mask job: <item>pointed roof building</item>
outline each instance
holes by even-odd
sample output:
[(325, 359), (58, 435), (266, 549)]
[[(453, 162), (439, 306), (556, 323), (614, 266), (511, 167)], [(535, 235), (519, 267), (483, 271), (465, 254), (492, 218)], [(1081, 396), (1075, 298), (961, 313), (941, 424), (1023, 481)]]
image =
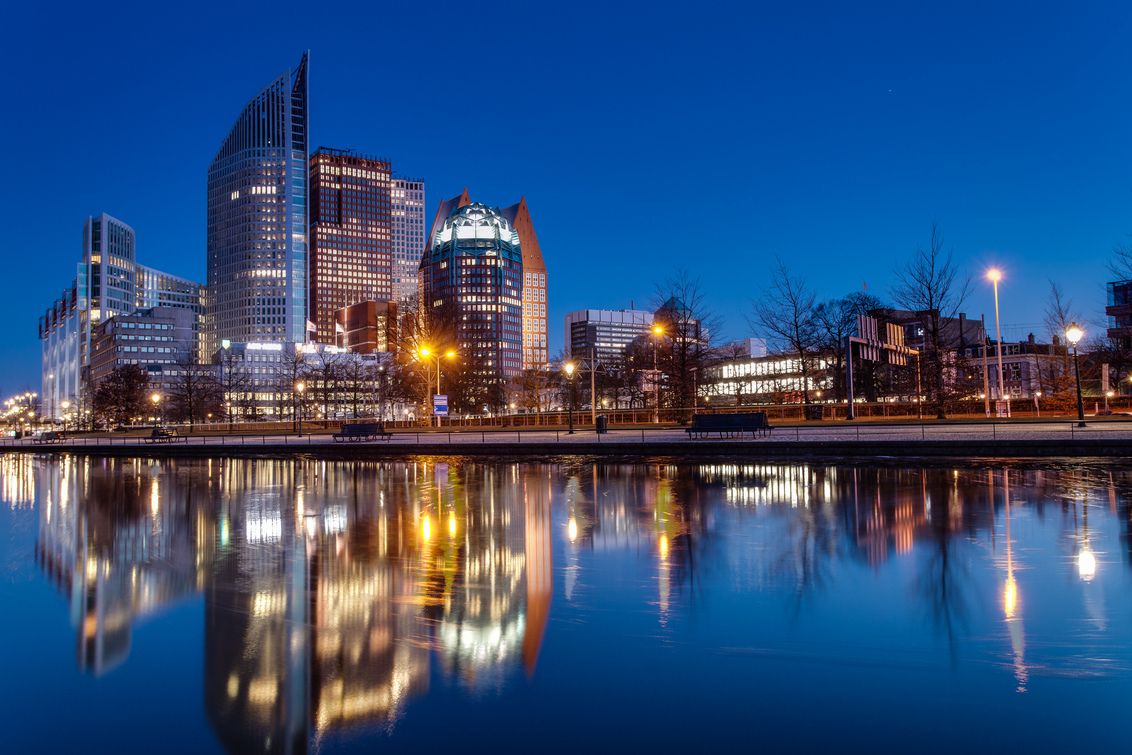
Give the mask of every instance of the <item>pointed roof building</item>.
[[(547, 270), (525, 197), (521, 197), (518, 203), (499, 210), (499, 214), (508, 221), (518, 234), (522, 258), (523, 275), (522, 286), (522, 369), (543, 369), (548, 362), (547, 321)], [(422, 267), (428, 250), (435, 242), (439, 231), (447, 218), (457, 210), (472, 203), (466, 186), (459, 195), (442, 201), (439, 206), (426, 241), (425, 253), (422, 257)]]

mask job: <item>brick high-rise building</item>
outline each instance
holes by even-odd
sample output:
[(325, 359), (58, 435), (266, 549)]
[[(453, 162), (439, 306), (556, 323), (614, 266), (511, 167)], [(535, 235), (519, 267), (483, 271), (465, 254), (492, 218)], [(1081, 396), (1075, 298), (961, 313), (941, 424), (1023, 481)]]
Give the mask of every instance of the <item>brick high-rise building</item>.
[(522, 299), (522, 369), (544, 369), (548, 361), (547, 271), (525, 198), (521, 198), (518, 203), (501, 210), (502, 215), (509, 221), (518, 234), (522, 252), (523, 274)]
[(335, 323), (338, 310), (363, 301), (389, 302), (393, 295), (391, 220), (391, 175), (389, 162), (346, 151), (322, 147), (310, 159), (311, 211), (310, 318), (316, 327), (314, 340), (329, 344), (336, 343)]

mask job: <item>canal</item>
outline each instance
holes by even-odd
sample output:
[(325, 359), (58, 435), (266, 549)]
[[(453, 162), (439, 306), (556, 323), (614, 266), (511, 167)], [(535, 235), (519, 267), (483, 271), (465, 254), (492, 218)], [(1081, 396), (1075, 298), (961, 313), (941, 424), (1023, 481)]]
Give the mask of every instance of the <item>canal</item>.
[(14, 454), (0, 457), (0, 658), (5, 751), (232, 752), (716, 750), (1128, 752), (1132, 741), (1122, 720), (1132, 693), (1132, 467), (1077, 462), (854, 465), (719, 462), (613, 463), (579, 458), (539, 464), (442, 457), (358, 462), (293, 459), (160, 460)]

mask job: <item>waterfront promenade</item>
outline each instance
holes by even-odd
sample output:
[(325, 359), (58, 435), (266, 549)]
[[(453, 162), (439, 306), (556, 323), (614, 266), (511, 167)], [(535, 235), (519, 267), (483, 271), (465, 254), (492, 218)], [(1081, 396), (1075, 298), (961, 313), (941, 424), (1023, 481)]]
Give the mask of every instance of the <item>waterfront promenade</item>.
[(622, 455), (721, 455), (782, 457), (799, 456), (878, 457), (962, 456), (1009, 457), (1094, 456), (1119, 457), (1132, 455), (1132, 421), (1092, 420), (1082, 429), (1075, 421), (1053, 420), (1038, 422), (936, 422), (801, 424), (778, 426), (768, 435), (755, 437), (690, 439), (683, 428), (650, 426), (613, 429), (602, 435), (587, 427), (570, 434), (564, 429), (397, 429), (388, 440), (365, 442), (335, 442), (328, 431), (303, 434), (272, 432), (205, 433), (181, 436), (170, 442), (151, 443), (141, 434), (73, 435), (58, 443), (45, 444), (26, 439), (0, 441), (0, 450), (48, 453), (69, 451), (123, 455), (186, 456), (305, 453), (337, 458), (361, 458), (415, 454), (534, 455), (573, 454)]

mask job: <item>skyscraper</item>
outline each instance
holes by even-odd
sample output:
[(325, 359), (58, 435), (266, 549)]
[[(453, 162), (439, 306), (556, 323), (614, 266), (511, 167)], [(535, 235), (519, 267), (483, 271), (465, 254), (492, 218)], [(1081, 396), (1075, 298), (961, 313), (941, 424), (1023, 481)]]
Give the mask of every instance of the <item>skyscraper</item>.
[(313, 154), (310, 161), (311, 198), (310, 319), (316, 327), (315, 341), (332, 344), (336, 342), (335, 325), (337, 312), (345, 307), (367, 301), (388, 302), (392, 296), (392, 259), (390, 204), (390, 166), (387, 161), (361, 156), (352, 152), (322, 147)]
[[(545, 263), (525, 198), (521, 198), (518, 203), (499, 210), (500, 214), (516, 232), (521, 246), (523, 271), (521, 328), (522, 332), (521, 369), (543, 369), (548, 361), (547, 322), (548, 296), (548, 277)], [(426, 243), (431, 247), (434, 243), (440, 227), (453, 211), (468, 205), (472, 201), (466, 187), (460, 195), (441, 201)]]
[(547, 271), (525, 198), (521, 198), (518, 203), (502, 210), (502, 214), (517, 231), (522, 250), (523, 268), (522, 303), (522, 369), (544, 369), (548, 363), (547, 322)]
[(443, 320), (454, 332), (457, 349), (484, 401), (494, 398), (485, 391), (500, 385), (520, 373), (522, 353), (522, 255), (518, 234), (500, 211), (479, 203), (456, 206), (457, 202), (447, 201), (440, 206), (450, 215), (438, 219), (420, 267), (422, 307), (431, 317)]
[(308, 311), (308, 55), (304, 52), (296, 68), (282, 73), (246, 105), (215, 156), (208, 172), (207, 282), (209, 295), (207, 351), (212, 354), (223, 340), (246, 342), (300, 342), (306, 339)]
[(393, 300), (402, 305), (415, 297), (418, 291), (418, 280), (417, 275), (425, 243), (424, 216), (424, 180), (394, 177), (391, 194), (392, 245), (393, 253)]

